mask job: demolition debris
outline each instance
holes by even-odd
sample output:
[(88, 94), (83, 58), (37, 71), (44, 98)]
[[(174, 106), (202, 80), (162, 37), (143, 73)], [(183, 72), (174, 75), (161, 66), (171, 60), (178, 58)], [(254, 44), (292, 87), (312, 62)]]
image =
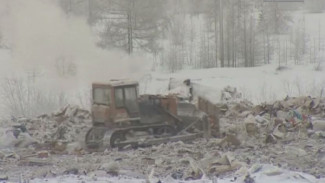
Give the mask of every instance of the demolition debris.
[[(302, 172), (313, 175), (317, 178), (324, 178), (325, 172), (325, 99), (308, 97), (288, 97), (283, 100), (256, 105), (244, 100), (238, 101), (238, 95), (234, 95), (237, 100), (228, 99), (222, 103), (214, 104), (202, 98), (198, 100), (197, 107), (208, 114), (211, 122), (212, 133), (215, 138), (194, 140), (190, 143), (173, 142), (136, 149), (129, 147), (122, 149), (112, 149), (96, 153), (87, 152), (82, 141), (85, 133), (91, 125), (90, 112), (73, 106), (67, 106), (55, 113), (48, 115), (43, 115), (33, 119), (22, 118), (12, 123), (12, 128), (1, 131), (1, 138), (12, 139), (6, 144), (2, 143), (0, 151), (1, 179), (13, 181), (21, 180), (21, 176), (28, 180), (41, 177), (48, 178), (67, 174), (86, 175), (94, 178), (98, 176), (123, 176), (141, 178), (149, 180), (161, 180), (168, 177), (174, 180), (195, 180), (203, 177), (220, 178), (232, 176), (236, 179), (241, 177), (244, 182), (254, 182), (253, 174), (263, 168), (261, 164), (270, 164), (284, 169)], [(281, 169), (275, 171), (267, 172), (267, 176), (271, 176), (283, 174)]]

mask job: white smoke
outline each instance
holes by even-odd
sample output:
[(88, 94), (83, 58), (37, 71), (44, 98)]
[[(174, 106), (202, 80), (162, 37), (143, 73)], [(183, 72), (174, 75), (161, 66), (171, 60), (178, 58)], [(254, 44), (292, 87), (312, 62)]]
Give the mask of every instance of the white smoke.
[[(125, 52), (120, 50), (108, 51), (96, 47), (96, 37), (84, 18), (65, 14), (54, 0), (0, 0), (0, 8), (1, 22), (0, 26), (3, 35), (6, 39), (11, 48), (12, 60), (13, 69), (18, 72), (35, 71), (42, 72), (42, 77), (45, 76), (51, 80), (50, 85), (57, 87), (62, 88), (64, 84), (75, 87), (76, 82), (81, 85), (95, 81), (107, 81), (111, 78), (134, 78), (134, 75), (141, 75), (149, 66), (146, 57), (140, 55), (136, 56), (128, 56)], [(69, 72), (75, 73), (75, 77), (61, 77), (62, 72)]]
[[(10, 71), (9, 78), (14, 77), (13, 82), (28, 80), (25, 84), (9, 88), (1, 84), (0, 89), (6, 88), (4, 94), (0, 93), (2, 102), (0, 105), (0, 113), (8, 114), (16, 112), (9, 108), (22, 103), (22, 100), (12, 100), (6, 103), (6, 94), (10, 93), (14, 91), (20, 95), (24, 96), (20, 91), (30, 91), (31, 87), (39, 95), (42, 91), (44, 100), (52, 100), (53, 96), (64, 94), (70, 99), (69, 103), (75, 103), (79, 104), (85, 102), (83, 106), (88, 108), (89, 97), (89, 90), (92, 82), (106, 82), (112, 79), (126, 78), (137, 79), (141, 77), (150, 67), (148, 60), (145, 56), (139, 54), (130, 56), (121, 50), (104, 50), (96, 46), (96, 35), (88, 25), (85, 18), (65, 14), (58, 5), (56, 0), (0, 0), (0, 32), (2, 39), (10, 49), (8, 59), (1, 56), (2, 50), (0, 50), (0, 67)], [(33, 104), (36, 108), (40, 108), (38, 103), (24, 103), (21, 105), (29, 105), (25, 108), (31, 108)], [(49, 110), (57, 107), (57, 104), (52, 106), (48, 106), (48, 110), (38, 111), (41, 112), (50, 112)], [(69, 96), (77, 94), (79, 98), (72, 99)], [(2, 82), (3, 73), (0, 73), (0, 78)], [(32, 87), (29, 83), (33, 83)]]

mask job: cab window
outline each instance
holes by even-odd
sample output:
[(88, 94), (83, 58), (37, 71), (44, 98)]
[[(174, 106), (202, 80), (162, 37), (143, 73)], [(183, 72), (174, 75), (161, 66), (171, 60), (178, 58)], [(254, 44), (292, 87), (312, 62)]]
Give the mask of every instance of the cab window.
[(106, 88), (94, 88), (93, 91), (93, 100), (94, 104), (105, 105), (110, 105), (110, 89)]
[(123, 88), (116, 88), (115, 91), (115, 103), (116, 107), (123, 107), (124, 105), (124, 99), (123, 92)]
[(137, 88), (133, 86), (127, 86), (125, 87), (115, 88), (115, 103), (117, 108), (125, 108), (130, 112), (138, 112), (137, 93)]
[(137, 112), (138, 110), (137, 96), (137, 92), (136, 87), (126, 87), (125, 89), (124, 87), (125, 97), (125, 104), (129, 111), (132, 112)]

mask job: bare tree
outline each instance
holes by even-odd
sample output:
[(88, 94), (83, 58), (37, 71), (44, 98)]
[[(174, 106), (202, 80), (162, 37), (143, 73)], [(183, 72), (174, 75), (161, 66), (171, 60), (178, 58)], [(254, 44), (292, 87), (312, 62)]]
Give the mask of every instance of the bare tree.
[(220, 36), (220, 40), (219, 38), (220, 44), (220, 66), (223, 67), (224, 67), (224, 42), (223, 25), (223, 3), (222, 1), (224, 0), (219, 0), (219, 26), (220, 32), (219, 30)]
[(62, 94), (47, 92), (39, 88), (36, 82), (34, 77), (27, 77), (26, 79), (20, 78), (6, 78), (1, 81), (0, 90), (0, 96), (2, 103), (5, 107), (5, 111), (10, 115), (16, 117), (34, 117), (34, 116), (50, 112), (66, 104), (66, 97)]
[[(104, 48), (121, 48), (130, 54), (135, 51), (144, 50), (152, 54), (156, 66), (173, 67), (173, 72), (186, 66), (198, 68), (205, 67), (236, 67), (241, 66), (250, 67), (269, 63), (274, 55), (274, 49), (277, 45), (271, 42), (281, 34), (288, 34), (291, 18), (288, 13), (282, 10), (278, 3), (264, 3), (258, 0), (167, 0), (58, 0), (68, 14), (81, 14), (87, 16), (91, 26), (103, 28), (99, 30), (100, 40), (98, 45)], [(306, 52), (305, 44), (301, 44), (303, 36), (297, 36), (305, 33), (302, 28), (297, 34), (294, 30), (289, 43), (280, 43), (284, 49), (281, 59), (287, 62), (287, 56), (295, 55), (296, 60), (303, 56), (298, 51)], [(320, 41), (319, 35), (318, 46), (320, 50)]]
[(154, 53), (159, 49), (157, 41), (162, 38), (164, 30), (165, 30), (168, 24), (168, 19), (165, 15), (164, 1), (160, 0), (153, 1), (147, 0), (107, 0), (103, 6), (101, 16), (96, 21), (106, 24), (106, 29), (101, 34), (102, 39), (99, 45), (105, 48), (117, 47), (126, 50), (130, 55), (134, 50), (135, 48)]

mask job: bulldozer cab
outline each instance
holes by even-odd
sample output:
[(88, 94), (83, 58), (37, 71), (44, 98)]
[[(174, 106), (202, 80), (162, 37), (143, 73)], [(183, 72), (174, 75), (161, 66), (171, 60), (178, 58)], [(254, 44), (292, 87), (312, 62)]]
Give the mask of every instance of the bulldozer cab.
[(94, 123), (104, 123), (110, 126), (114, 126), (114, 123), (130, 121), (138, 120), (140, 116), (138, 101), (138, 83), (130, 81), (113, 81), (104, 84), (102, 83), (94, 83), (92, 86), (92, 99), (93, 97), (92, 114)]

